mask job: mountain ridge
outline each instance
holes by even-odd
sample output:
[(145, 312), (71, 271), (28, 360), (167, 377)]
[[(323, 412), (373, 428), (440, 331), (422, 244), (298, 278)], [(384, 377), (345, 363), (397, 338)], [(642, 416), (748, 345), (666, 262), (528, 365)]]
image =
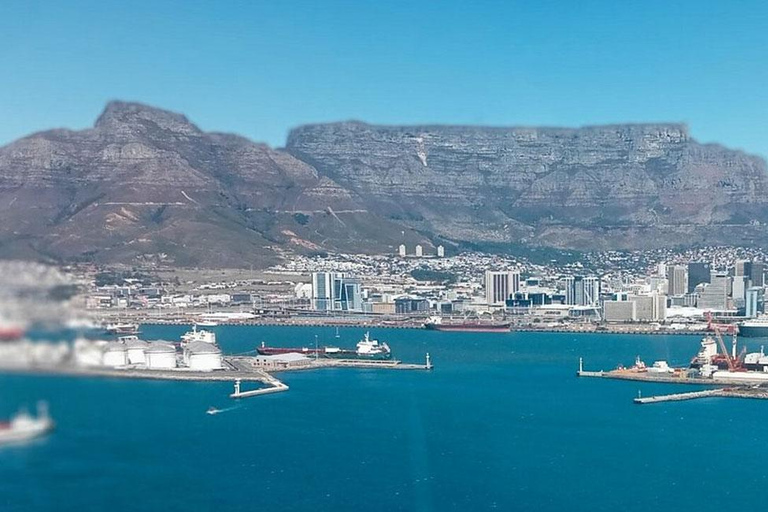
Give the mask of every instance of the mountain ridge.
[(739, 150), (695, 142), (684, 123), (643, 123), (601, 125), (575, 128), (455, 126), (451, 125), (383, 126), (357, 121), (306, 124), (290, 131), (285, 148), (272, 148), (236, 134), (203, 131), (184, 115), (134, 102), (111, 101), (89, 129), (80, 130), (56, 129), (30, 134), (0, 148), (0, 256), (106, 263), (157, 263), (187, 266), (265, 266), (292, 252), (394, 252), (400, 243), (445, 246), (516, 244), (585, 250), (653, 248), (709, 242), (735, 244), (768, 242), (768, 174), (764, 160)]

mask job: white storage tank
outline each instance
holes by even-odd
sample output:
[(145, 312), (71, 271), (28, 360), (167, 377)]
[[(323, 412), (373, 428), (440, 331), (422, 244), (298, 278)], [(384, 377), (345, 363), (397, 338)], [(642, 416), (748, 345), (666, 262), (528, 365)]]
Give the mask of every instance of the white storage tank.
[(176, 352), (175, 348), (172, 344), (165, 342), (152, 342), (144, 351), (146, 364), (149, 369), (167, 369), (176, 368)]
[(146, 364), (145, 350), (149, 347), (149, 343), (142, 340), (136, 339), (134, 340), (130, 340), (125, 342), (127, 353), (128, 364)]
[(104, 341), (92, 341), (80, 338), (75, 341), (73, 349), (75, 361), (78, 366), (89, 367), (101, 366), (103, 363), (103, 347), (107, 345), (108, 342)]
[(102, 365), (110, 367), (119, 367), (127, 365), (127, 354), (126, 347), (124, 344), (117, 342), (109, 342), (104, 347), (103, 352)]
[(220, 349), (214, 345), (206, 342), (199, 341), (190, 343), (184, 348), (184, 359), (185, 363), (191, 370), (202, 371), (208, 371), (217, 370), (222, 368), (222, 354)]

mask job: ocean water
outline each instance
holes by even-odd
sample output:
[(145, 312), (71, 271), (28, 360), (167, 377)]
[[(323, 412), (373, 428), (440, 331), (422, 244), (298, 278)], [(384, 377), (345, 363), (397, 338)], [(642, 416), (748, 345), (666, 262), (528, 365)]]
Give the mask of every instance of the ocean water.
[[(610, 369), (618, 363), (631, 364), (638, 353), (648, 362), (664, 358), (672, 364), (685, 364), (699, 347), (696, 336), (633, 336), (525, 333), (483, 334), (374, 329), (372, 335), (389, 343), (398, 359), (419, 362), (429, 350), (435, 365), (433, 372), (347, 369), (330, 369), (280, 374), (291, 391), (234, 402), (227, 397), (232, 384), (19, 376), (0, 376), (0, 415), (5, 418), (21, 404), (47, 399), (58, 427), (48, 438), (24, 445), (0, 449), (0, 511), (160, 510), (165, 511), (261, 510), (270, 511), (457, 511), (496, 510), (645, 511), (667, 507), (690, 507), (700, 511), (753, 509), (766, 490), (768, 402), (718, 398), (640, 406), (632, 403), (639, 390), (645, 395), (683, 390), (678, 386), (576, 378), (578, 358), (583, 355), (586, 369)], [(353, 345), (363, 335), (363, 329), (342, 328), (338, 341), (332, 328), (267, 327), (217, 327), (220, 343), (227, 353), (252, 351), (262, 340), (277, 346), (313, 345), (315, 333), (323, 344)], [(184, 327), (145, 327), (147, 339), (178, 338)], [(214, 416), (204, 414), (210, 405), (229, 410)]]

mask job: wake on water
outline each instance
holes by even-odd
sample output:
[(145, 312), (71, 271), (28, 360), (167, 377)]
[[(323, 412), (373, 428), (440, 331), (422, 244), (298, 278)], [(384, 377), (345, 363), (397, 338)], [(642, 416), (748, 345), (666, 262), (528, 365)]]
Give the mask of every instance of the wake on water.
[(205, 412), (210, 415), (214, 415), (239, 409), (242, 406), (238, 405), (235, 405), (237, 406), (227, 407), (229, 408), (220, 409), (213, 407), (210, 408)]

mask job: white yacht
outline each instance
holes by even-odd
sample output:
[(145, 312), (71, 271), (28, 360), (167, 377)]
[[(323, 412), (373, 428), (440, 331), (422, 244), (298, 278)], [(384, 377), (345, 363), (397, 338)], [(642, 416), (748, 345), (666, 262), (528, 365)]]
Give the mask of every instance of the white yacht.
[(23, 410), (19, 412), (6, 422), (0, 422), (0, 444), (5, 444), (26, 441), (43, 435), (49, 432), (54, 428), (54, 424), (48, 413), (47, 404), (40, 402), (37, 407), (37, 416), (33, 417), (27, 412)]

